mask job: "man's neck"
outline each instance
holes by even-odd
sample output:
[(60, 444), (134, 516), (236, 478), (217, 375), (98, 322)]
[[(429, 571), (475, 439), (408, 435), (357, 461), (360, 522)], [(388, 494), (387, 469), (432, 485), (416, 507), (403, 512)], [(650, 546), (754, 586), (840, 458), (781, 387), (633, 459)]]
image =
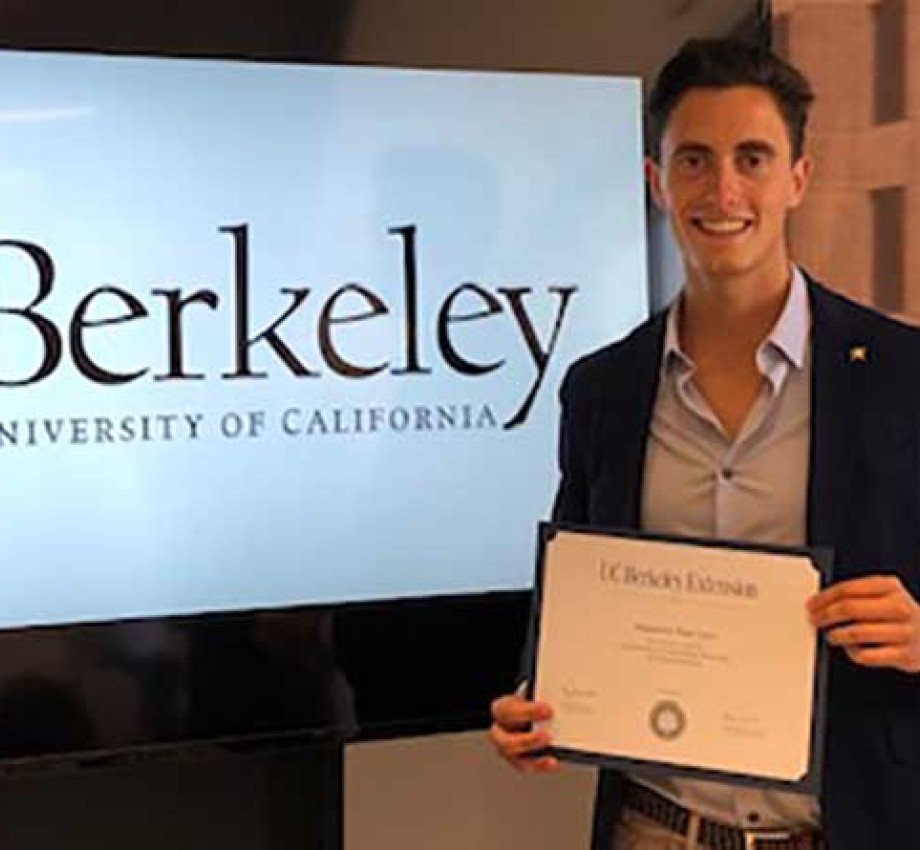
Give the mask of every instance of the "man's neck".
[(775, 325), (785, 305), (791, 282), (791, 268), (787, 265), (783, 276), (775, 275), (770, 279), (748, 280), (737, 279), (719, 280), (705, 280), (689, 276), (681, 298), (679, 322), (681, 346), (693, 360), (715, 356), (739, 358), (749, 361)]

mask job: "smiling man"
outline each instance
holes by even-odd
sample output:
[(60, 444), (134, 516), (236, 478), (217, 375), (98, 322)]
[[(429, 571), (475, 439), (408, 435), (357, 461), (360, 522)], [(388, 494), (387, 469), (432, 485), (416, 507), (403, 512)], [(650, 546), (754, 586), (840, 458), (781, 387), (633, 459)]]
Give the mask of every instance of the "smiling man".
[[(593, 850), (751, 850), (920, 848), (920, 820), (913, 811), (920, 796), (920, 483), (920, 333), (832, 293), (791, 263), (785, 232), (787, 216), (803, 199), (812, 167), (803, 145), (812, 90), (800, 72), (762, 48), (733, 40), (689, 41), (663, 69), (649, 99), (650, 158), (645, 169), (653, 198), (668, 217), (683, 258), (686, 283), (674, 304), (627, 337), (573, 364), (563, 385), (559, 485), (553, 515), (559, 520), (672, 534), (776, 544), (829, 546), (835, 550), (835, 583), (809, 601), (807, 615), (832, 645), (824, 778), (820, 798), (693, 779), (600, 773)], [(539, 753), (551, 740), (531, 724), (552, 715), (552, 707), (515, 694), (494, 701), (492, 738), (501, 755), (524, 772), (542, 772), (556, 768), (555, 758)]]

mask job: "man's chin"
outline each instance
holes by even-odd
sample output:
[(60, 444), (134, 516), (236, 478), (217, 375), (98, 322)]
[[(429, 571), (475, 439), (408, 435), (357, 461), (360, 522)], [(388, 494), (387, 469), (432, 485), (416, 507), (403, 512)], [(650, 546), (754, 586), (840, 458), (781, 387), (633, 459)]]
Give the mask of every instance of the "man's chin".
[(708, 258), (696, 264), (697, 272), (706, 279), (723, 279), (742, 278), (751, 274), (755, 269), (755, 264), (744, 261), (740, 258), (722, 257), (724, 258)]

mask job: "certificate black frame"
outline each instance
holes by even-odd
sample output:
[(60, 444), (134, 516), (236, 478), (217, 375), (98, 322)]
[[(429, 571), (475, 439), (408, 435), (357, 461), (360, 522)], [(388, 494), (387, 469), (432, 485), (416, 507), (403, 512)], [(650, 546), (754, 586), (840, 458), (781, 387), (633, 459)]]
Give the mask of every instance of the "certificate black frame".
[[(585, 751), (551, 745), (547, 751), (561, 760), (635, 774), (646, 774), (650, 776), (676, 776), (813, 795), (819, 794), (824, 769), (829, 648), (821, 632), (816, 635), (816, 650), (812, 694), (812, 716), (807, 772), (798, 780), (790, 781), (767, 777)], [(527, 696), (533, 699), (537, 686), (538, 653), (542, 623), (544, 581), (547, 545), (560, 532), (653, 541), (703, 547), (808, 557), (819, 576), (819, 585), (823, 590), (833, 579), (833, 550), (827, 547), (787, 546), (732, 540), (670, 535), (627, 529), (560, 522), (540, 522), (538, 528), (532, 619), (532, 634), (526, 650)]]

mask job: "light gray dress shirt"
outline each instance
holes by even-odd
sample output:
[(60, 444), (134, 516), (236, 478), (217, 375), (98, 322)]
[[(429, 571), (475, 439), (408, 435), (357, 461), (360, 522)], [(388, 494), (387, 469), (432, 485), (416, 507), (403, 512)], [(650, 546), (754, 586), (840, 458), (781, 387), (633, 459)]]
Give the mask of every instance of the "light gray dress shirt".
[[(810, 409), (810, 315), (805, 281), (800, 271), (794, 267), (786, 304), (772, 331), (756, 351), (756, 362), (763, 379), (760, 392), (735, 440), (729, 438), (694, 382), (695, 365), (681, 349), (678, 329), (679, 301), (673, 304), (668, 313), (659, 386), (651, 421), (644, 472), (641, 523), (643, 529), (659, 533), (787, 545), (803, 545), (805, 536)], [(783, 828), (818, 823), (818, 804), (814, 798), (777, 791), (754, 790), (746, 787), (684, 778), (657, 778), (632, 777), (705, 816), (745, 828)]]

